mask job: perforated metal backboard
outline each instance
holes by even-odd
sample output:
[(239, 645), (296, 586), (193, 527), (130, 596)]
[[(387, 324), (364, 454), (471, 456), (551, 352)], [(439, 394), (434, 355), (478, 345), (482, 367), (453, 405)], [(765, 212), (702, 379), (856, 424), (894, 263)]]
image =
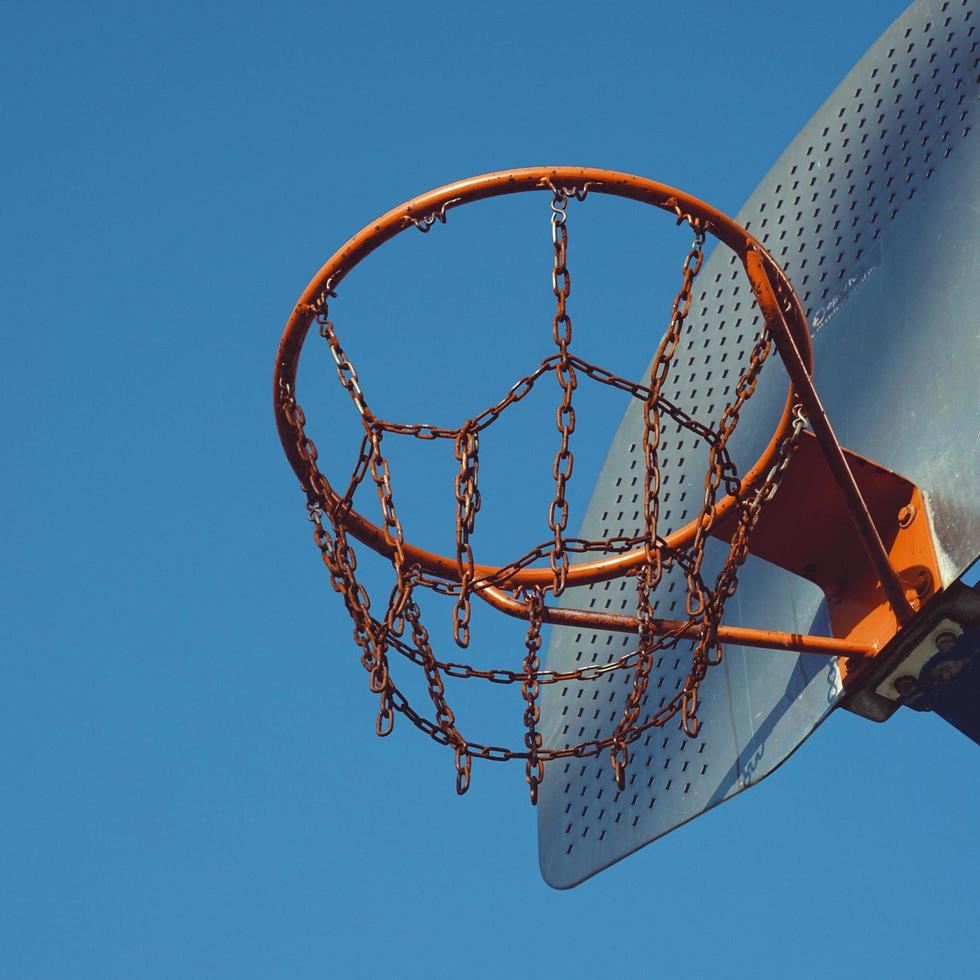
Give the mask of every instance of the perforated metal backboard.
[[(781, 157), (737, 216), (786, 270), (806, 307), (814, 339), (816, 384), (843, 445), (911, 478), (926, 493), (945, 585), (974, 560), (980, 544), (978, 379), (980, 372), (980, 153), (975, 133), (979, 0), (934, 0), (914, 4), (867, 53)], [(824, 657), (728, 647), (722, 666), (710, 670), (702, 686), (701, 735), (692, 740), (677, 728), (651, 729), (635, 744), (625, 790), (616, 790), (606, 756), (555, 763), (542, 786), (538, 810), (540, 864), (547, 883), (568, 888), (755, 783), (784, 762), (838, 704), (842, 689), (835, 662)], [(666, 396), (699, 416), (711, 417), (726, 403), (761, 323), (737, 259), (719, 249), (703, 268), (678, 371)], [(816, 586), (751, 558), (725, 617), (730, 624), (829, 634), (824, 598)], [(641, 408), (629, 408), (614, 439), (583, 523), (583, 538), (641, 533)], [(633, 678), (628, 671), (612, 671), (601, 682), (548, 685), (542, 700), (544, 743), (558, 746), (611, 735)], [(662, 514), (670, 529), (682, 527), (700, 509), (705, 462), (679, 431), (664, 430)], [(619, 634), (555, 630), (548, 651), (548, 670), (611, 662), (635, 639)], [(740, 426), (739, 463), (752, 462), (767, 441), (785, 395), (785, 375), (769, 371)], [(649, 714), (679, 689), (690, 667), (689, 651), (681, 647), (655, 661), (644, 709)], [(636, 593), (623, 581), (568, 590), (562, 602), (573, 607), (633, 611)], [(668, 571), (653, 613), (670, 619), (683, 611), (683, 580)]]

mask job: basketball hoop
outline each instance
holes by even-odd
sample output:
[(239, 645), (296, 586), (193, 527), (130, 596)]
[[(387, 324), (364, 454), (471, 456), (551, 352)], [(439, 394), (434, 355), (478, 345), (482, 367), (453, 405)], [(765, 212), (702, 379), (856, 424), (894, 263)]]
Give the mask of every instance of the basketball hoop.
[[(436, 741), (453, 748), (458, 793), (468, 789), (473, 757), (492, 761), (523, 760), (533, 803), (548, 761), (610, 752), (614, 780), (623, 787), (632, 744), (647, 730), (676, 718), (691, 737), (698, 733), (698, 690), (708, 670), (722, 660), (724, 643), (856, 658), (871, 656), (879, 643), (862, 635), (821, 637), (737, 628), (722, 624), (725, 604), (738, 588), (738, 572), (801, 444), (814, 440), (851, 517), (840, 522), (862, 547), (892, 633), (912, 614), (906, 586), (896, 574), (850, 465), (835, 438), (811, 383), (812, 353), (806, 315), (785, 274), (758, 241), (726, 215), (681, 191), (635, 176), (590, 168), (538, 167), (488, 174), (436, 189), (390, 211), (357, 234), (328, 261), (305, 290), (285, 328), (277, 357), (274, 386), (276, 420), (284, 449), (304, 491), (316, 542), (334, 587), (344, 598), (373, 692), (379, 696), (378, 735), (389, 734), (397, 711)], [(384, 420), (375, 416), (330, 318), (329, 305), (346, 275), (371, 252), (407, 228), (428, 232), (455, 208), (489, 197), (535, 191), (550, 196), (555, 310), (551, 328), (556, 351), (518, 380), (503, 399), (451, 428)], [(682, 265), (681, 280), (649, 378), (641, 382), (626, 380), (573, 354), (567, 255), (569, 202), (584, 202), (591, 194), (609, 194), (659, 208), (690, 229), (694, 239)], [(555, 491), (548, 515), (547, 540), (501, 567), (477, 562), (470, 542), (481, 503), (478, 481), (481, 433), (546, 375), (556, 377), (562, 395), (556, 413), (558, 444), (552, 467)], [(715, 420), (696, 420), (666, 398), (663, 391), (690, 311), (692, 294), (709, 234), (738, 256), (765, 320), (730, 401)], [(566, 489), (573, 467), (574, 392), (580, 381), (591, 381), (620, 390), (643, 402), (643, 527), (640, 535), (591, 540), (569, 536)], [(396, 510), (389, 468), (382, 448), (385, 435), (451, 441), (458, 469), (455, 481), (455, 555), (438, 555), (406, 540)], [(326, 342), (364, 432), (347, 486), (337, 490), (319, 470), (317, 448), (307, 435), (295, 383), (301, 349), (314, 322)], [(528, 622), (522, 670), (487, 669), (436, 658), (415, 595), (419, 588), (453, 599), (452, 632), (457, 647), (469, 646), (471, 601), (475, 597)], [(632, 671), (633, 682), (619, 722), (611, 736), (568, 746), (543, 746), (539, 726), (540, 685), (562, 681), (594, 681), (613, 670)], [(442, 682), (447, 675), (520, 685), (524, 703), (524, 748), (511, 750), (469, 741), (460, 734)], [(707, 447), (703, 506), (694, 520), (671, 534), (660, 533), (658, 448), (666, 415)], [(783, 412), (763, 453), (747, 472), (739, 474), (727, 448), (745, 404), (755, 391), (760, 371), (775, 347), (791, 378)], [(636, 634), (637, 648), (611, 664), (558, 673), (540, 667), (541, 630), (545, 623), (598, 628)], [(624, 577), (635, 581), (637, 613), (629, 616), (558, 607), (547, 602), (569, 588)], [(656, 712), (644, 716), (644, 700), (656, 652), (690, 640), (691, 666), (683, 687)], [(353, 538), (390, 560), (396, 581), (382, 612), (375, 613), (358, 577)], [(392, 651), (423, 667), (435, 720), (421, 716), (392, 681), (388, 659)], [(671, 621), (653, 617), (651, 600), (667, 567), (681, 568), (686, 584), (686, 618)], [(377, 492), (382, 518), (376, 525), (353, 507), (354, 492), (369, 477)], [(709, 536), (728, 541), (727, 559), (712, 582), (706, 581), (702, 563)]]

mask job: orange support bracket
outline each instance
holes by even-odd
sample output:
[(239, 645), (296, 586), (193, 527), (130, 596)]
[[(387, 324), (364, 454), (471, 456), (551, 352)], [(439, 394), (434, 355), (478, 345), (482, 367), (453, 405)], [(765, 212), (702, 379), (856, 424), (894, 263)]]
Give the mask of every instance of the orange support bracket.
[[(777, 493), (762, 510), (750, 540), (750, 553), (815, 583), (825, 593), (833, 636), (880, 650), (903, 626), (894, 612), (891, 595), (867, 559), (863, 543), (855, 533), (844, 497), (815, 436), (804, 431)], [(938, 586), (940, 574), (922, 494), (911, 481), (857, 454), (841, 450), (908, 605), (915, 613)], [(728, 539), (735, 528), (735, 518), (727, 514), (712, 531), (716, 536)], [(842, 661), (842, 672), (854, 682), (856, 662)]]
[[(718, 632), (719, 641), (749, 647), (839, 656), (846, 686), (858, 683), (863, 667), (902, 628), (892, 604), (892, 592), (884, 588), (852, 524), (848, 506), (816, 437), (804, 430), (776, 494), (763, 508), (749, 541), (749, 553), (815, 583), (826, 595), (833, 636), (828, 637), (722, 625)], [(913, 613), (937, 590), (940, 574), (922, 494), (911, 481), (855, 453), (841, 450), (904, 598)], [(545, 606), (544, 622), (630, 633), (638, 632), (639, 621), (633, 616)], [(525, 619), (525, 603), (498, 588), (477, 589), (476, 593), (501, 612)], [(737, 514), (730, 510), (715, 521), (711, 534), (727, 542), (736, 528)], [(686, 623), (656, 619), (652, 625), (655, 634), (694, 633)]]

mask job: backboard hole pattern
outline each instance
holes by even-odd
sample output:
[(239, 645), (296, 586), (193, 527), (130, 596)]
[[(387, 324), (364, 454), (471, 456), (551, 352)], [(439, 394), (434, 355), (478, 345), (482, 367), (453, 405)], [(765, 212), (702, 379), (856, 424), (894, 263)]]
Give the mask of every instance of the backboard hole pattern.
[[(930, 20), (909, 25), (903, 46), (887, 50), (888, 65), (876, 65), (853, 91), (853, 102), (837, 106), (837, 126), (826, 125), (803, 153), (804, 162), (775, 181), (770, 193), (740, 216), (794, 279), (815, 332), (832, 316), (836, 294), (874, 269), (882, 223), (893, 220), (971, 131), (977, 64), (972, 12), (961, 3), (942, 2), (942, 42)], [(692, 332), (687, 338), (686, 409), (705, 419), (730, 399), (732, 377), (728, 370), (710, 388), (704, 343), (708, 331), (724, 337), (740, 366), (748, 356), (759, 322), (736, 257), (728, 255), (729, 275), (724, 274), (724, 255), (717, 253), (702, 278), (689, 321)], [(582, 764), (576, 777), (565, 764), (564, 796), (587, 801), (581, 818), (567, 821), (565, 855), (573, 854), (572, 840), (602, 842), (627, 812), (632, 841), (643, 838), (643, 819), (653, 820), (658, 794), (672, 793), (672, 779), (645, 778), (624, 809), (593, 808), (587, 820), (588, 803), (604, 799), (611, 782), (607, 754)], [(710, 730), (692, 744), (673, 731), (655, 737), (650, 733), (634, 744), (631, 783), (637, 772), (668, 772), (676, 755), (697, 745), (698, 756), (710, 745)], [(640, 509), (633, 510), (624, 526), (623, 486), (637, 487), (638, 439), (629, 442), (629, 468), (608, 480), (615, 500), (601, 512), (602, 536), (610, 535), (609, 514), (617, 513), (615, 530), (622, 535), (640, 533)], [(658, 657), (644, 712), (667, 703), (660, 690), (678, 690), (685, 674), (686, 650), (666, 668)], [(610, 636), (575, 634), (576, 661), (610, 662)], [(628, 672), (608, 673), (608, 726), (617, 724), (631, 680)], [(682, 795), (697, 796), (699, 779), (713, 792), (712, 769), (706, 761), (694, 767), (684, 760)], [(691, 478), (703, 460), (679, 455), (665, 462), (664, 483)], [(667, 575), (654, 608), (654, 616), (677, 607), (670, 595), (677, 583)], [(681, 430), (666, 425), (663, 447), (680, 451)], [(635, 593), (621, 583), (619, 609), (635, 608)], [(690, 519), (686, 506), (671, 509), (672, 527), (681, 527)], [(742, 307), (752, 313), (752, 334), (742, 329)], [(847, 245), (841, 232), (842, 216), (847, 214)], [(560, 688), (562, 702), (571, 695), (571, 685)], [(844, 119), (851, 105), (858, 109), (857, 118)], [(825, 226), (837, 231), (831, 236), (821, 235)], [(631, 504), (639, 504), (639, 493), (632, 493)], [(709, 291), (712, 318), (707, 316)]]

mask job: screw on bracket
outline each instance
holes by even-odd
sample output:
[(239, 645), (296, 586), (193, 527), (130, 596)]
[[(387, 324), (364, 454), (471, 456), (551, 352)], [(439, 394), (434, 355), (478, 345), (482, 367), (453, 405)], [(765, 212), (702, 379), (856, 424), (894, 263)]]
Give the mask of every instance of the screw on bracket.
[(915, 575), (914, 587), (917, 594), (920, 598), (924, 598), (930, 594), (933, 590), (933, 577), (928, 569), (922, 569)]
[(906, 674), (896, 677), (892, 682), (894, 687), (901, 697), (905, 697), (914, 691), (918, 683), (918, 679), (915, 676)]

